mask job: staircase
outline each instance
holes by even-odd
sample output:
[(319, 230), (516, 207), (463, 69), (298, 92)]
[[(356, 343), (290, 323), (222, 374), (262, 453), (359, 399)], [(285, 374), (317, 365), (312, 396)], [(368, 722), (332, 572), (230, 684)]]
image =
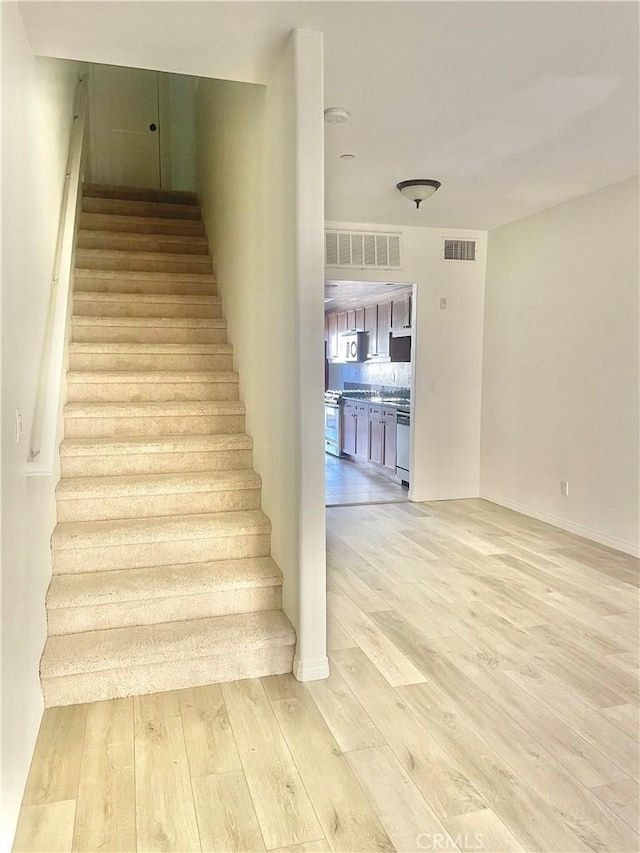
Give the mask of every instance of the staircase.
[(46, 706), (72, 704), (291, 671), (295, 632), (281, 610), (282, 573), (270, 557), (270, 521), (260, 510), (261, 480), (252, 469), (252, 441), (245, 431), (245, 407), (239, 400), (239, 389), (203, 226), (195, 194), (85, 185), (78, 241), (63, 443), (60, 448), (61, 478), (56, 491), (58, 523), (52, 535), (53, 576), (47, 596), (48, 636), (41, 663), (41, 677)]

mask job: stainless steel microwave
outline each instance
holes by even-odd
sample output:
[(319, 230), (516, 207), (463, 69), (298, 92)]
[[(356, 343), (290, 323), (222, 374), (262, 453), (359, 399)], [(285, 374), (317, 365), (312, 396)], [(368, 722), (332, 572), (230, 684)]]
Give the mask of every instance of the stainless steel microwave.
[(367, 354), (366, 332), (361, 331), (359, 332), (349, 332), (342, 335), (340, 341), (340, 352), (341, 360), (348, 362), (366, 362)]

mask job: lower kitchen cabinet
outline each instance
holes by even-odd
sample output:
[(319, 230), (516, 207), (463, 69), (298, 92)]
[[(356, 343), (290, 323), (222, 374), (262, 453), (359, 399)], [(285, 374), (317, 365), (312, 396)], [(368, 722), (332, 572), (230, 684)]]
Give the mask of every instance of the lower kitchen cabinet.
[(356, 403), (351, 401), (343, 403), (342, 410), (342, 452), (351, 456), (356, 455), (356, 421), (357, 417), (356, 408)]
[(384, 422), (382, 418), (382, 411), (380, 408), (371, 406), (369, 413), (369, 444), (368, 461), (376, 465), (382, 465), (384, 457)]
[(369, 404), (356, 403), (356, 445), (355, 454), (358, 459), (368, 461), (369, 453)]
[(383, 459), (382, 463), (385, 473), (395, 478), (396, 473), (397, 437), (396, 410), (383, 410), (383, 427), (384, 431), (383, 454)]

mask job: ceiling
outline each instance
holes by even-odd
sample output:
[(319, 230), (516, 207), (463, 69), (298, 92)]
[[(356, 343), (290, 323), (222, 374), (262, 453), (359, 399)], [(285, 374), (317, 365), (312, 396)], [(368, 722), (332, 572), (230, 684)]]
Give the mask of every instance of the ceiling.
[(398, 296), (405, 293), (411, 294), (413, 289), (412, 284), (381, 283), (375, 282), (326, 280), (324, 286), (325, 312), (341, 311), (360, 306), (364, 304)]
[[(633, 2), (306, 2), (96, 2), (22, 2), (20, 6), (33, 50), (39, 54), (265, 84), (289, 31), (296, 27), (322, 30), (325, 44), (325, 105), (348, 107), (352, 116), (346, 124), (326, 127), (326, 218), (333, 221), (489, 229), (638, 173), (638, 21), (640, 6)], [(414, 176), (441, 180), (442, 188), (418, 210), (394, 189), (397, 182)], [(355, 153), (355, 160), (340, 160), (341, 153)]]

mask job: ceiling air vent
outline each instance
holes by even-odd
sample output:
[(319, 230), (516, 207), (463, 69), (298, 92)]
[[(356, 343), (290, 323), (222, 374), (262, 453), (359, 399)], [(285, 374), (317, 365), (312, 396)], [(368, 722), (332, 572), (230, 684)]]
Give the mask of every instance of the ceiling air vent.
[(389, 269), (401, 269), (401, 235), (397, 233), (337, 231), (325, 231), (325, 266)]
[(476, 241), (472, 240), (461, 240), (444, 238), (444, 260), (469, 261), (476, 261)]

